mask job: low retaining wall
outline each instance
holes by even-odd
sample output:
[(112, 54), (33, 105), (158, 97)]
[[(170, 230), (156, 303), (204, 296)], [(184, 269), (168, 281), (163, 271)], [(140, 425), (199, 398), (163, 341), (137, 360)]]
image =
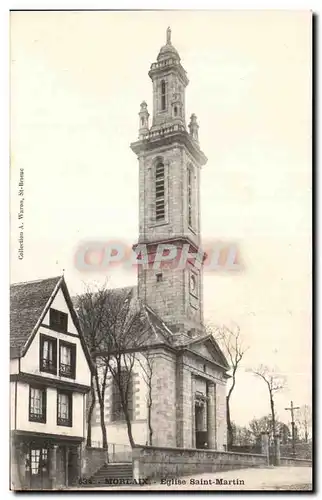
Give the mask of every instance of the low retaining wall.
[(255, 467), (268, 467), (267, 458), (265, 455), (257, 454), (226, 452), (213, 450), (205, 450), (143, 446), (135, 446), (132, 451), (133, 467), (133, 476), (135, 480), (146, 478), (152, 479), (169, 478), (174, 478), (179, 476), (200, 474), (206, 472), (216, 472), (220, 470), (228, 470)]
[(89, 447), (85, 447), (82, 451), (82, 477), (90, 477), (108, 461), (108, 456), (107, 451), (102, 448)]
[(280, 465), (283, 466), (291, 466), (308, 467), (312, 467), (312, 460), (296, 458), (286, 457), (281, 457), (280, 460)]

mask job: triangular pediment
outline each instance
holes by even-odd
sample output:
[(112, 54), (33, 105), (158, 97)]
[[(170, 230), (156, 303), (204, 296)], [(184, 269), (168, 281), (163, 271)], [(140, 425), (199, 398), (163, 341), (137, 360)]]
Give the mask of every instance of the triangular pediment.
[(213, 357), (214, 353), (204, 344), (197, 344), (191, 346), (191, 350), (211, 360), (213, 360), (214, 356)]
[(215, 363), (220, 366), (226, 370), (228, 370), (229, 366), (227, 361), (224, 355), (216, 341), (211, 337), (208, 336), (203, 339), (198, 339), (192, 342), (185, 347), (190, 350), (189, 351), (205, 358), (205, 359)]

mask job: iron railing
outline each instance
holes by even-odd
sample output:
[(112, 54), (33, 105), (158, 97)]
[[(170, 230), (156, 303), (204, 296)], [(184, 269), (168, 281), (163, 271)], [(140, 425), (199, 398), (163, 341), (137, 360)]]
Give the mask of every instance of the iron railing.
[[(121, 463), (132, 462), (132, 449), (130, 445), (126, 445), (114, 443), (108, 443), (108, 457), (110, 463)], [(102, 441), (92, 441), (91, 444), (92, 447), (102, 448), (103, 446)]]

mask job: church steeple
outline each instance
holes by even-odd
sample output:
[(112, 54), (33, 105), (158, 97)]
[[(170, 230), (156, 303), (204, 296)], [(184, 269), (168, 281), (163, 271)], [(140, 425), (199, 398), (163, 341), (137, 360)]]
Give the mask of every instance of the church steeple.
[(153, 265), (148, 269), (138, 266), (138, 296), (159, 314), (162, 319), (175, 331), (184, 336), (203, 331), (202, 282), (202, 266), (203, 254), (200, 248), (200, 169), (208, 160), (199, 147), (198, 131), (199, 127), (195, 115), (191, 116), (188, 133), (185, 118), (185, 90), (188, 84), (186, 72), (181, 64), (179, 53), (172, 44), (171, 31), (169, 27), (166, 31), (166, 43), (160, 50), (156, 61), (151, 66), (149, 73), (153, 86), (153, 102), (152, 127), (149, 126), (147, 106), (144, 100), (141, 104), (139, 134), (139, 139), (130, 146), (139, 159), (140, 210), (139, 215), (139, 245), (146, 245), (150, 257), (157, 260), (159, 245), (171, 245), (176, 247), (178, 256), (187, 251), (196, 255), (195, 263), (190, 262), (183, 268), (156, 269)]

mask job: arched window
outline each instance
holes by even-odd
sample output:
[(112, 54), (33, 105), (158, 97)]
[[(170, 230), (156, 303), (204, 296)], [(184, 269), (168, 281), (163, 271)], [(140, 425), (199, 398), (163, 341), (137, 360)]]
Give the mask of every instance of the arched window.
[(165, 110), (166, 108), (166, 82), (163, 80), (162, 79), (161, 86), (161, 110)]
[(175, 106), (174, 109), (174, 116), (177, 116), (177, 112), (178, 112), (177, 106)]
[(156, 165), (155, 176), (155, 217), (156, 221), (160, 221), (164, 220), (165, 216), (165, 176), (164, 165), (161, 161)]
[(142, 128), (144, 124), (144, 119), (145, 118), (141, 117), (141, 124)]
[(188, 200), (187, 198), (188, 210), (188, 223), (189, 227), (192, 227), (192, 177), (193, 179), (192, 167), (190, 164), (188, 167), (188, 188), (187, 192)]

